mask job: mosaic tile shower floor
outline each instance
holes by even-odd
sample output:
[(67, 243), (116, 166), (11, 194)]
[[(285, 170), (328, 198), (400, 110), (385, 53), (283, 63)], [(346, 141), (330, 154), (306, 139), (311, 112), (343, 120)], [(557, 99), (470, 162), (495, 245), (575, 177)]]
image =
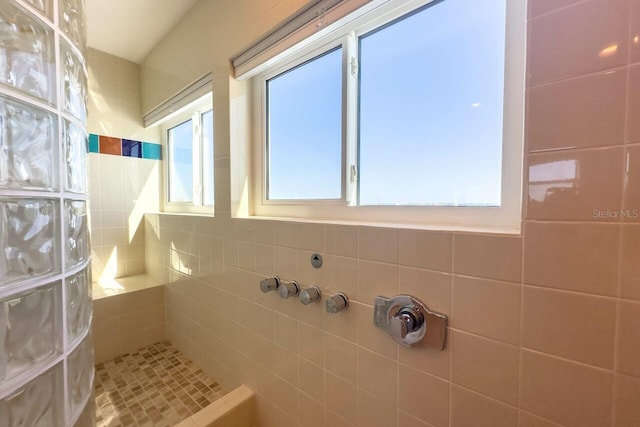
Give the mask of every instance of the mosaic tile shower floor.
[(110, 361), (96, 365), (95, 387), (96, 415), (96, 427), (123, 427), (136, 426), (171, 427), (202, 409), (226, 393), (218, 383), (198, 368), (169, 342), (164, 341), (116, 358)]

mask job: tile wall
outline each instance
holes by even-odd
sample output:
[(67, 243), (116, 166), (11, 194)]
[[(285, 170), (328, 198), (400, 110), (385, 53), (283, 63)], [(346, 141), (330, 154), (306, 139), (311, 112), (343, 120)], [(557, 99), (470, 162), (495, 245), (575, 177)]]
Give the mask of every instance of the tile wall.
[(144, 228), (142, 224), (143, 213), (159, 210), (160, 166), (160, 134), (157, 128), (144, 129), (140, 102), (140, 80), (139, 65), (94, 49), (88, 49), (89, 94), (87, 130), (91, 133), (89, 139), (90, 201), (93, 265), (93, 281), (129, 276), (144, 273)]
[[(168, 336), (175, 345), (229, 387), (244, 382), (257, 392), (257, 406), (262, 426), (360, 426), (365, 427), (428, 426), (640, 426), (640, 219), (634, 214), (640, 207), (640, 0), (529, 0), (527, 101), (523, 228), (519, 236), (439, 232), (256, 220), (230, 220), (229, 95), (228, 58), (297, 7), (300, 2), (244, 0), (227, 5), (202, 0), (142, 64), (144, 106), (162, 96), (162, 80), (175, 75), (185, 81), (213, 68), (216, 124), (216, 218), (156, 214), (146, 216), (146, 270), (171, 284), (166, 287)], [(445, 352), (401, 348), (372, 325), (372, 298), (402, 292), (417, 295), (432, 308), (450, 315), (449, 343)], [(327, 292), (344, 291), (353, 299), (346, 313), (329, 317), (320, 305), (308, 306), (258, 291), (259, 279), (274, 274), (306, 284), (317, 284)], [(323, 254), (326, 263), (319, 271), (311, 268), (308, 260), (314, 250)], [(177, 51), (174, 46), (192, 46), (195, 50)]]
[(94, 352), (96, 364), (108, 361), (118, 356), (136, 351), (145, 346), (166, 340), (166, 316), (164, 287), (157, 286), (144, 289), (113, 295), (100, 297), (93, 300), (94, 313), (93, 330)]

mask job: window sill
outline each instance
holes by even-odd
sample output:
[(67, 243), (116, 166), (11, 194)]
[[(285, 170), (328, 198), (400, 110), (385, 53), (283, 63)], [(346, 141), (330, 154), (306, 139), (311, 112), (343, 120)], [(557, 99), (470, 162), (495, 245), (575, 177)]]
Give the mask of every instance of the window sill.
[(145, 212), (149, 214), (164, 215), (173, 215), (193, 217), (204, 217), (211, 218), (215, 217), (215, 212), (194, 212), (175, 210), (176, 211), (170, 210), (162, 210), (164, 211), (152, 212)]
[(379, 222), (358, 221), (336, 220), (328, 220), (304, 218), (272, 217), (266, 216), (242, 216), (235, 219), (242, 219), (272, 221), (319, 224), (338, 225), (358, 227), (357, 226), (401, 229), (414, 230), (474, 233), (507, 235), (521, 236), (521, 228), (497, 227), (490, 226), (482, 227), (478, 226), (452, 225), (411, 224), (407, 223)]

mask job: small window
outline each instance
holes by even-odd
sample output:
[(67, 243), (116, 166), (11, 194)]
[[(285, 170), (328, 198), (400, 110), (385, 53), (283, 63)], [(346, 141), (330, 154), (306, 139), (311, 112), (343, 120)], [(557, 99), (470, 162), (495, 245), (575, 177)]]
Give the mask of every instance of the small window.
[(520, 229), (524, 94), (524, 57), (525, 11), (520, 2), (461, 0), (390, 0), (384, 5), (347, 20), (325, 37), (306, 44), (253, 79), (256, 131), (254, 190), (251, 211), (254, 215), (368, 222), (391, 222), (426, 226), (489, 227), (511, 231)]
[(168, 134), (169, 182), (169, 190), (168, 199), (169, 203), (193, 203), (194, 199), (194, 185), (193, 187), (194, 163), (193, 159), (194, 149), (194, 127), (191, 119), (168, 130)]
[(341, 175), (342, 163), (342, 51), (338, 48), (300, 65), (293, 69), (269, 79), (267, 83), (268, 170), (267, 199), (272, 200), (305, 200), (338, 199), (342, 197)]
[(211, 109), (199, 115), (202, 125), (202, 131), (201, 135), (202, 139), (202, 177), (203, 199), (203, 206), (214, 206), (214, 155), (213, 110)]
[(214, 192), (213, 111), (211, 107), (210, 94), (205, 101), (200, 100), (189, 106), (165, 122), (162, 127), (165, 134), (167, 151), (165, 185), (166, 183), (165, 210), (176, 212), (194, 212), (213, 213)]

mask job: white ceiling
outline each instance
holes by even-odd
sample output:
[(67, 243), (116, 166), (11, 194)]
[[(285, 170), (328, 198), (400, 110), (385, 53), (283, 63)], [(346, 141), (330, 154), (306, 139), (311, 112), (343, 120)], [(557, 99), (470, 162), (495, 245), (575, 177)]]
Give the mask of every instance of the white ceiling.
[(88, 46), (134, 62), (140, 63), (157, 43), (163, 38), (194, 4), (198, 0), (86, 0), (87, 34), (87, 40)]

